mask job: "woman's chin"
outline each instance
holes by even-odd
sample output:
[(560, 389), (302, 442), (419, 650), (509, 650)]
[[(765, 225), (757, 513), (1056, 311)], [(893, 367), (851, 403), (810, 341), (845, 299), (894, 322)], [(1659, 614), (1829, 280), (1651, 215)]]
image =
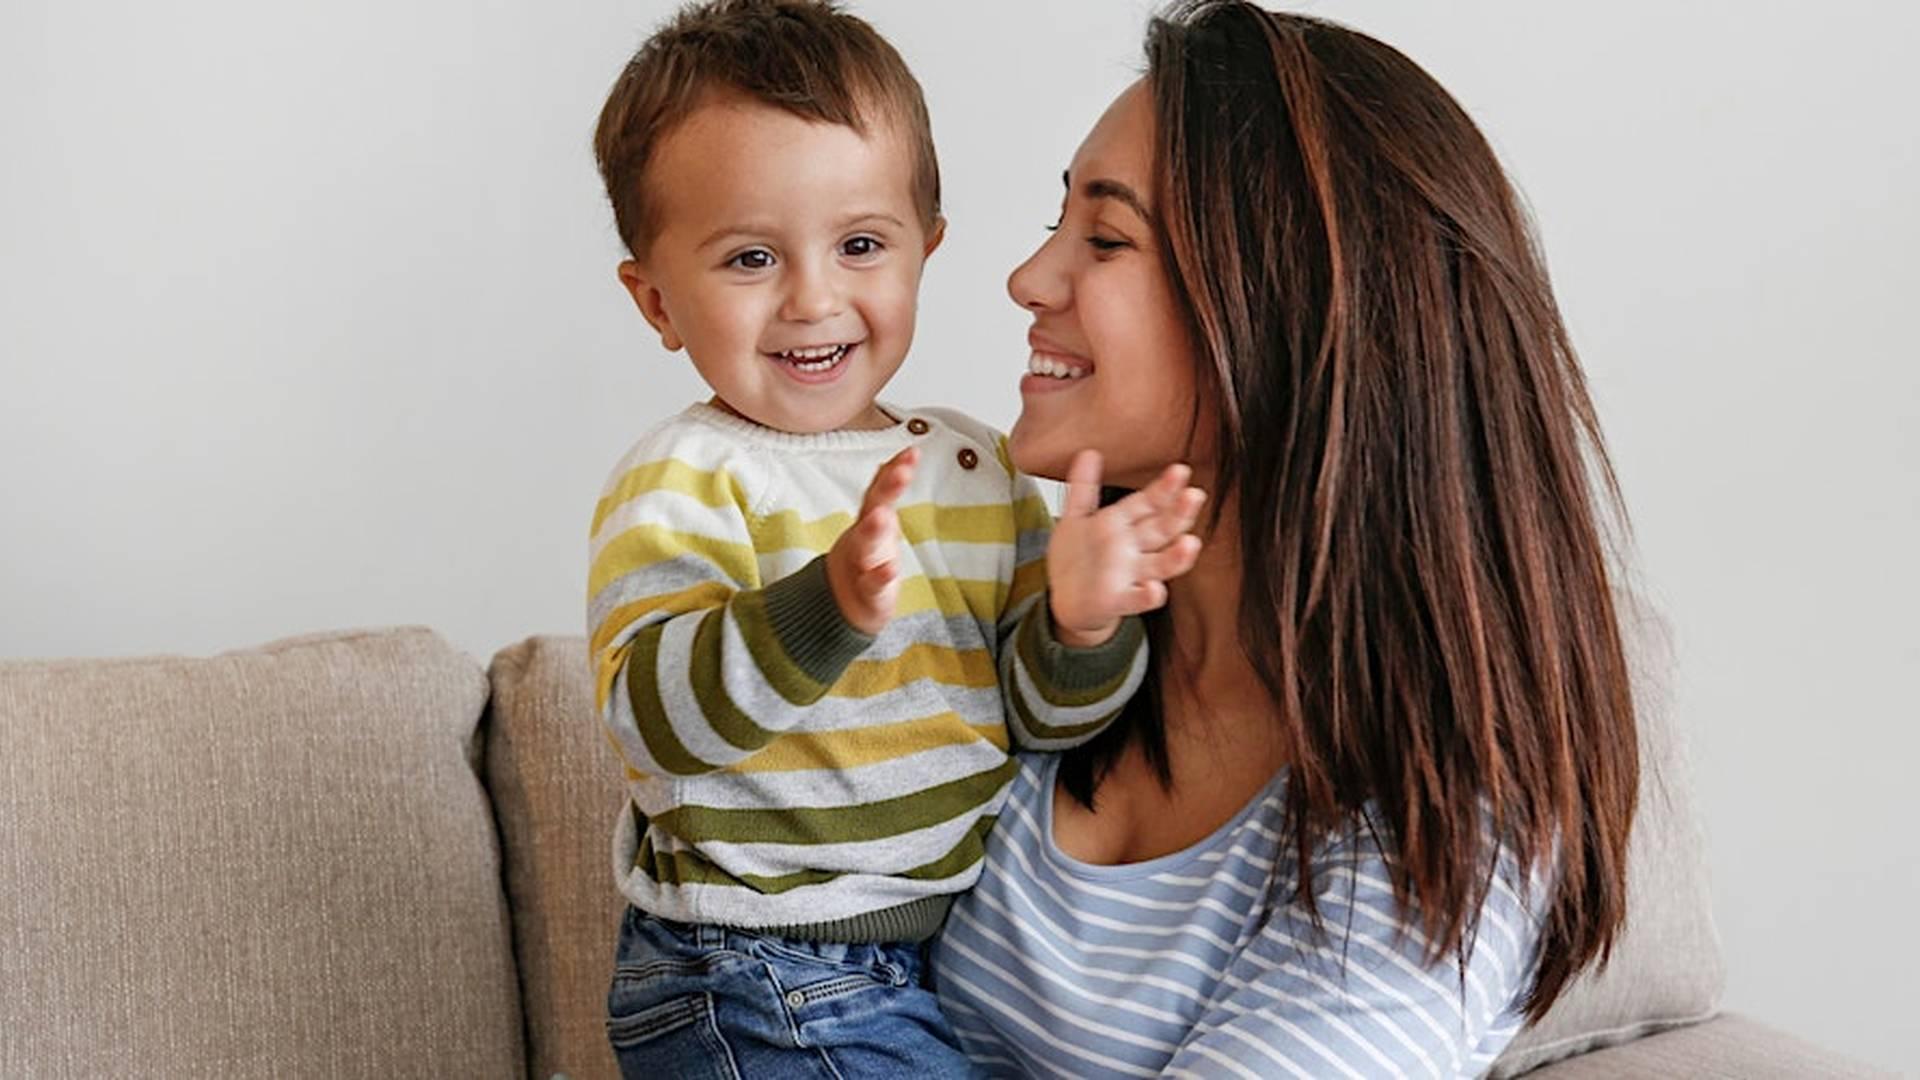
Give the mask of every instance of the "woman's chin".
[(1018, 470), (1029, 475), (1047, 479), (1064, 481), (1073, 454), (1072, 450), (1059, 446), (1058, 441), (1038, 437), (1017, 421), (1008, 438), (1009, 455)]

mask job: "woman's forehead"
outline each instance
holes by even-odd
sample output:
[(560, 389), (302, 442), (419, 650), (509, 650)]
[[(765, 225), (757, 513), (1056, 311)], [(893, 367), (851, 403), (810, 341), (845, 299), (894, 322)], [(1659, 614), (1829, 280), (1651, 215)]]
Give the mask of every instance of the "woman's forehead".
[(1142, 192), (1150, 190), (1149, 178), (1153, 153), (1153, 121), (1152, 104), (1146, 82), (1138, 80), (1125, 89), (1111, 104), (1083, 141), (1070, 165), (1070, 181), (1076, 188), (1088, 180), (1104, 178), (1119, 181)]

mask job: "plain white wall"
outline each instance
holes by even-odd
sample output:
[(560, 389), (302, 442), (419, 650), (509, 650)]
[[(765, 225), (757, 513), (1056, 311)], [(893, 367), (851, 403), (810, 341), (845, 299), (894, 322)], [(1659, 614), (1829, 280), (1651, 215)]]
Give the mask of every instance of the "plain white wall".
[[(7, 0), (0, 26), (0, 657), (208, 651), (317, 628), (402, 622), (431, 624), (480, 658), (528, 633), (580, 630), (585, 522), (605, 471), (637, 433), (700, 391), (683, 361), (660, 354), (613, 280), (617, 248), (587, 149), (596, 108), (620, 64), (669, 3), (141, 3)], [(1482, 123), (1538, 213), (1560, 295), (1592, 379), (1636, 522), (1649, 586), (1673, 618), (1730, 972), (1729, 1005), (1887, 1066), (1911, 1068), (1912, 916), (1920, 907), (1910, 782), (1920, 658), (1920, 363), (1897, 323), (1920, 293), (1920, 79), (1907, 51), (1920, 26), (1912, 6), (1869, 3), (1328, 2), (1305, 6), (1392, 41), (1438, 76)], [(856, 7), (894, 38), (927, 86), (941, 148), (951, 230), (926, 279), (919, 345), (888, 396), (956, 405), (1003, 425), (1014, 418), (1024, 323), (1001, 284), (1056, 210), (1059, 170), (1102, 106), (1136, 71), (1145, 3), (864, 1)]]

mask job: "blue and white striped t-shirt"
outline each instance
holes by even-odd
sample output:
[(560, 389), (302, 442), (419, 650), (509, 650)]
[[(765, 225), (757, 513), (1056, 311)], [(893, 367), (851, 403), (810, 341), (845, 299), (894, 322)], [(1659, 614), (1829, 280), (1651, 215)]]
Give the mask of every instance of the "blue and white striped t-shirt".
[(1314, 861), (1317, 899), (1327, 934), (1316, 938), (1303, 913), (1287, 903), (1298, 869), (1278, 830), (1284, 772), (1211, 836), (1184, 851), (1139, 863), (1094, 866), (1066, 856), (1052, 842), (1052, 801), (1058, 757), (1025, 756), (989, 843), (981, 882), (957, 902), (934, 949), (934, 978), (939, 998), (969, 1055), (993, 1076), (1454, 1077), (1482, 1074), (1523, 1024), (1514, 1004), (1528, 983), (1539, 924), (1515, 890), (1510, 859), (1495, 876), (1462, 984), (1455, 956), (1425, 966), (1418, 930), (1395, 940), (1397, 913), (1381, 853), (1366, 839), (1335, 841)]

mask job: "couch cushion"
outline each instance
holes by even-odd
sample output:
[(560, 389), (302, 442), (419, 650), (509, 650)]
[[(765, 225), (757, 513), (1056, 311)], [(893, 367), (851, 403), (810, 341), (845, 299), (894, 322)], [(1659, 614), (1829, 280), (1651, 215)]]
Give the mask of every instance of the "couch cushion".
[(1621, 619), (1633, 672), (1641, 752), (1641, 794), (1629, 853), (1627, 921), (1607, 969), (1597, 973), (1591, 969), (1572, 982), (1541, 1023), (1520, 1035), (1494, 1065), (1493, 1077), (1509, 1077), (1554, 1060), (1711, 1017), (1724, 984), (1724, 968), (1711, 915), (1703, 846), (1696, 821), (1682, 735), (1671, 714), (1672, 656), (1670, 635), (1664, 621), (1641, 602), (1621, 600)]
[(1548, 1066), (1528, 1075), (1530, 1080), (1618, 1080), (1623, 1077), (1684, 1078), (1688, 1080), (1855, 1080), (1893, 1076), (1799, 1039), (1778, 1030), (1737, 1015), (1725, 1014), (1706, 1022), (1637, 1039), (1628, 1044), (1600, 1049)]
[(492, 820), (477, 774), (475, 731), (488, 687), (479, 666), (424, 629), (314, 635), (205, 659), (161, 658), (0, 663), (0, 1076), (509, 1076), (522, 1069), (521, 1024)]
[(596, 1080), (619, 1076), (605, 1033), (606, 1002), (618, 923), (626, 903), (616, 890), (612, 869), (612, 826), (626, 799), (618, 760), (595, 717), (584, 639), (577, 637), (534, 637), (500, 652), (490, 665), (493, 690), (486, 740), (486, 776), (499, 820), (526, 1018), (529, 1075), (542, 1079), (562, 1072), (573, 1080)]

